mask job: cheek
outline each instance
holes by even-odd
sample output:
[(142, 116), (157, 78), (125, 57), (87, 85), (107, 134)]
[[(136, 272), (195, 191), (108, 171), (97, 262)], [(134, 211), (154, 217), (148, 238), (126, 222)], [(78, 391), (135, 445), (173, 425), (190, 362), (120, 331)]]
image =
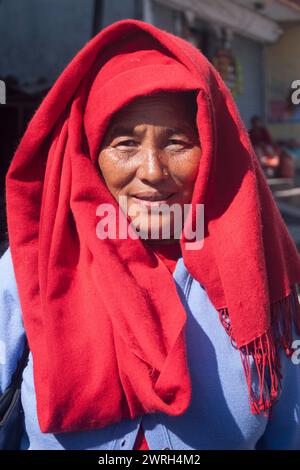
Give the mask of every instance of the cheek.
[(178, 183), (184, 187), (189, 186), (190, 188), (191, 183), (194, 183), (197, 177), (198, 173), (201, 156), (201, 148), (197, 147), (188, 152), (181, 158), (177, 160), (175, 159), (173, 164), (171, 166), (172, 173), (174, 178)]
[(108, 188), (114, 196), (115, 195), (120, 194), (128, 184), (131, 180), (134, 174), (133, 168), (129, 165), (114, 156), (113, 152), (106, 151), (102, 151), (99, 156), (98, 162), (100, 171)]

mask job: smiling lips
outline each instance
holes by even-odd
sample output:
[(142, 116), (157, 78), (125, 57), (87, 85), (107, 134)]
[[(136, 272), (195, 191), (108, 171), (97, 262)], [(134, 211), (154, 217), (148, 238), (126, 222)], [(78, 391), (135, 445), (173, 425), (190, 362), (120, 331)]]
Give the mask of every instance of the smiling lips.
[(153, 206), (157, 206), (161, 204), (167, 203), (168, 199), (169, 199), (176, 193), (168, 193), (148, 192), (142, 192), (132, 195), (132, 197), (136, 202), (150, 207)]

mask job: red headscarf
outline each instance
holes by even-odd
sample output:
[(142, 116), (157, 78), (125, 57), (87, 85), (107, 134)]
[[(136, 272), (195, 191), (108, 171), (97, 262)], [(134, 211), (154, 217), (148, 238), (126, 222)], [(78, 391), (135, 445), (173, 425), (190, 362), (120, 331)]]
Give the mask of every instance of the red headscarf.
[[(76, 431), (103, 427), (123, 419), (154, 412), (181, 415), (190, 404), (191, 384), (187, 362), (184, 330), (187, 317), (171, 275), (157, 256), (141, 239), (100, 240), (96, 235), (96, 208), (103, 202), (119, 206), (99, 176), (96, 159), (100, 144), (112, 114), (136, 97), (161, 90), (180, 91), (197, 90), (197, 122), (202, 148), (202, 156), (193, 194), (192, 224), (195, 220), (195, 204), (205, 203), (205, 237), (203, 249), (187, 251), (184, 236), (180, 241), (185, 264), (191, 273), (205, 288), (232, 340), (240, 350), (249, 387), (250, 403), (254, 412), (268, 409), (280, 391), (279, 345), (291, 352), (292, 305), (298, 306), (294, 285), (300, 280), (299, 256), (277, 209), (249, 141), (248, 136), (230, 93), (217, 72), (201, 53), (188, 42), (140, 21), (124, 20), (107, 27), (83, 48), (61, 75), (35, 114), (15, 154), (6, 179), (9, 240), (25, 325), (33, 358), (38, 417), (42, 432)], [(249, 363), (252, 354), (261, 380), (267, 367), (272, 375), (270, 395), (261, 381), (260, 395), (256, 396), (252, 390)]]

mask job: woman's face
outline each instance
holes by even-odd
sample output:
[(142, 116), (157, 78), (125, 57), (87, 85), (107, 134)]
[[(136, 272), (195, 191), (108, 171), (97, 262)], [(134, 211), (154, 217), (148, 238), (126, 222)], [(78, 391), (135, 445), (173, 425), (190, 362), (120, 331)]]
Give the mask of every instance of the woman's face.
[[(195, 103), (183, 93), (160, 92), (162, 93), (138, 98), (115, 114), (110, 124), (100, 151), (98, 161), (101, 173), (109, 190), (116, 200), (120, 203), (119, 198), (126, 200), (128, 217), (132, 222), (137, 221), (136, 226), (145, 239), (153, 242), (157, 239), (171, 240), (175, 238), (174, 221), (182, 227), (183, 219), (179, 212), (183, 213), (183, 206), (191, 202), (194, 184), (197, 175), (201, 152), (195, 119)], [(178, 204), (182, 211), (167, 210), (174, 204)], [(160, 211), (162, 204), (165, 204), (165, 211)], [(159, 236), (152, 236), (159, 231)]]

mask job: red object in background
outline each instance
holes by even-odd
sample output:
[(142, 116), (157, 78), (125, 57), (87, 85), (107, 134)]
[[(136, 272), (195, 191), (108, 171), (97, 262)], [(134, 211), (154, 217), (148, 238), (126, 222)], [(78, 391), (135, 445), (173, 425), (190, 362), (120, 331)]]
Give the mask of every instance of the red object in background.
[[(153, 251), (156, 253), (169, 269), (172, 274), (175, 269), (178, 259), (181, 255), (181, 249), (179, 243), (171, 243), (169, 244), (157, 244), (152, 246)], [(149, 450), (149, 449), (144, 433), (143, 427), (140, 426), (133, 449), (134, 450)]]

